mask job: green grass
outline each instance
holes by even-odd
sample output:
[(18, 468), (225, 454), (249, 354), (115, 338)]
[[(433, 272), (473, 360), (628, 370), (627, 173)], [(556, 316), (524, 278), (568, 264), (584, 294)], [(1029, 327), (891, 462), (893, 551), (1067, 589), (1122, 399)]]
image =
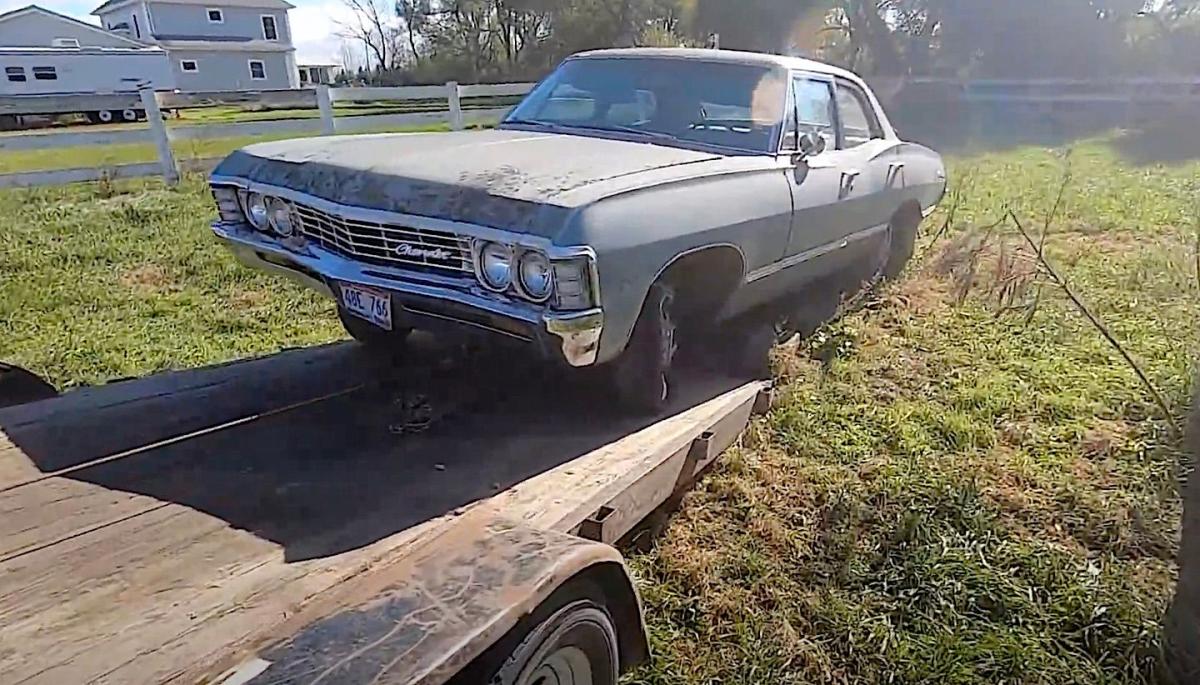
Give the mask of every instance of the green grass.
[[(966, 181), (952, 227), (932, 245), (927, 232), (911, 272), (805, 344), (777, 351), (782, 404), (760, 420), (686, 501), (650, 550), (629, 557), (645, 601), (656, 662), (628, 679), (636, 683), (1137, 683), (1149, 680), (1159, 644), (1158, 623), (1173, 584), (1179, 514), (1176, 440), (1130, 369), (1053, 286), (1039, 284), (1011, 227), (981, 234), (1010, 205), (1036, 230), (1057, 189), (1065, 161), (1054, 150), (1024, 149), (953, 160), (952, 177)], [(172, 190), (150, 181), (0, 193), (6, 238), (0, 246), (0, 358), (22, 364), (64, 387), (205, 364), (343, 337), (330, 305), (296, 286), (240, 268), (209, 236), (210, 199), (198, 178)], [(1181, 413), (1200, 337), (1195, 256), (1199, 165), (1131, 166), (1100, 141), (1079, 145), (1070, 159), (1072, 178), (1059, 219), (1046, 242), (1049, 256)], [(945, 220), (950, 198), (925, 226), (934, 231)]]
[[(782, 402), (691, 496), (652, 550), (631, 559), (646, 602), (656, 662), (629, 680), (639, 683), (1140, 683), (1151, 679), (1159, 643), (1158, 624), (1173, 585), (1173, 560), (1180, 515), (1176, 488), (1177, 444), (1132, 371), (1052, 286), (1038, 287), (1027, 264), (1011, 258), (1032, 258), (1012, 229), (998, 229), (978, 253), (973, 277), (967, 246), (978, 244), (978, 226), (992, 224), (1009, 204), (1037, 231), (1060, 183), (1064, 161), (1050, 150), (1025, 150), (953, 161), (953, 177), (970, 178), (952, 230), (916, 262), (912, 274), (802, 346), (778, 353)], [(1195, 254), (1198, 163), (1174, 168), (1126, 166), (1101, 143), (1075, 149), (1062, 217), (1046, 242), (1049, 257), (1141, 363), (1178, 412), (1183, 412), (1200, 334)], [(1024, 292), (1001, 302), (998, 285), (1006, 280), (1023, 284)], [(944, 210), (926, 224), (935, 229), (945, 221)], [(1012, 309), (1037, 300), (1035, 311)]]

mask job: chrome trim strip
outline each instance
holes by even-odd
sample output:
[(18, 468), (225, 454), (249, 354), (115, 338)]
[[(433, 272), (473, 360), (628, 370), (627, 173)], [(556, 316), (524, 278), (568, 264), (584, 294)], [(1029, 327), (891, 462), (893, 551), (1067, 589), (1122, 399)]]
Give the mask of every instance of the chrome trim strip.
[(887, 229), (887, 224), (854, 232), (838, 241), (827, 243), (797, 254), (789, 256), (760, 268), (752, 271), (746, 277), (745, 282), (750, 283), (775, 274), (785, 269), (849, 246), (849, 242), (857, 242)]

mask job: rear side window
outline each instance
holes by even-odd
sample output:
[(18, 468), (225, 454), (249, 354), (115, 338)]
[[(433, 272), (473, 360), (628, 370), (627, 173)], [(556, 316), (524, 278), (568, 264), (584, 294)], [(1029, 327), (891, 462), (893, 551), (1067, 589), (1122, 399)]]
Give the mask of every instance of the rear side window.
[(852, 148), (877, 138), (882, 138), (882, 131), (867, 98), (860, 88), (846, 81), (839, 80), (836, 87), (838, 112), (842, 128), (843, 148)]
[(24, 67), (6, 67), (5, 70), (7, 80), (11, 82), (26, 82), (27, 79)]

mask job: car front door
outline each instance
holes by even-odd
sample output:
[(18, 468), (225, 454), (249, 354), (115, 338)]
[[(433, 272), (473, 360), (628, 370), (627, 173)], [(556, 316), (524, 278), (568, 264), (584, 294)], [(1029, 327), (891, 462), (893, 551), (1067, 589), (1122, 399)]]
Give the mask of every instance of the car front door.
[[(793, 196), (793, 220), (786, 254), (779, 267), (789, 272), (788, 281), (807, 280), (823, 275), (829, 268), (827, 257), (847, 232), (839, 223), (836, 210), (843, 181), (840, 173), (834, 83), (831, 77), (812, 74), (795, 74), (792, 81), (789, 109), (781, 151), (792, 159), (786, 173)], [(802, 159), (797, 153), (798, 137), (804, 134), (815, 134), (824, 142), (825, 150)]]

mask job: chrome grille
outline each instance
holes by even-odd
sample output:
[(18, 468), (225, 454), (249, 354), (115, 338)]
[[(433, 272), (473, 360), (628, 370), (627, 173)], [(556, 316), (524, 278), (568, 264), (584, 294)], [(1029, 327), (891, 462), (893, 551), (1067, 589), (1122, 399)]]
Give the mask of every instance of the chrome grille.
[(470, 240), (453, 233), (343, 218), (303, 204), (293, 204), (296, 219), (305, 238), (331, 251), (378, 265), (442, 272), (472, 273)]

